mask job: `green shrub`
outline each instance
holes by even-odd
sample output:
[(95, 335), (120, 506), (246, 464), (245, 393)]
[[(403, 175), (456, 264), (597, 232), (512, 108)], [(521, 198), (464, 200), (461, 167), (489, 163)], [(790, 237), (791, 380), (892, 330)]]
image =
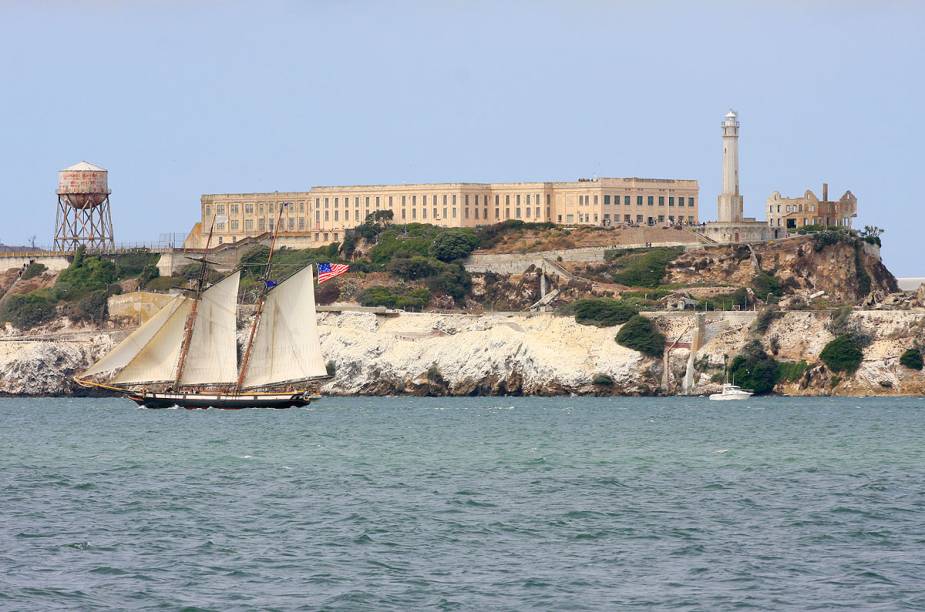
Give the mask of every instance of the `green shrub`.
[(21, 276), (22, 280), (30, 279), (41, 275), (49, 269), (44, 264), (37, 262), (30, 262), (25, 268)]
[(116, 265), (110, 260), (94, 256), (86, 256), (85, 250), (82, 246), (75, 253), (74, 258), (68, 268), (61, 272), (56, 282), (55, 293), (59, 299), (74, 301), (94, 291), (105, 289), (117, 280), (117, 274)]
[(178, 276), (167, 276), (165, 277), (159, 277), (152, 279), (145, 284), (145, 289), (149, 291), (167, 291), (185, 284), (186, 280), (185, 278)]
[(152, 265), (155, 269), (160, 256), (156, 253), (152, 253), (145, 249), (141, 249), (121, 254), (114, 257), (114, 262), (116, 266), (116, 276), (120, 279), (136, 277), (140, 276), (147, 267)]
[(110, 294), (108, 290), (96, 290), (84, 296), (69, 308), (67, 312), (69, 317), (74, 321), (79, 322), (89, 322), (98, 324), (102, 324), (106, 319), (108, 315), (108, 298)]
[(336, 372), (336, 363), (332, 360), (328, 360), (325, 365), (327, 376), (331, 377), (335, 376)]
[(861, 345), (855, 337), (849, 334), (844, 334), (838, 336), (826, 345), (819, 356), (829, 369), (834, 372), (845, 372), (850, 374), (856, 371), (862, 362), (863, 356), (863, 351)]
[(617, 333), (614, 341), (623, 346), (653, 357), (659, 357), (664, 353), (665, 337), (660, 333), (649, 319), (640, 315), (635, 315), (626, 322)]
[(821, 252), (825, 247), (849, 240), (851, 236), (850, 232), (844, 228), (828, 228), (813, 233), (813, 243), (815, 252)]
[(403, 257), (394, 259), (386, 265), (386, 270), (392, 275), (405, 280), (416, 280), (426, 278), (438, 274), (444, 266), (441, 263), (431, 258), (419, 256), (412, 257)]
[(766, 353), (759, 342), (753, 340), (744, 348), (742, 353), (734, 357), (728, 372), (736, 384), (746, 389), (750, 389), (757, 395), (763, 395), (771, 392), (778, 380), (779, 372), (779, 364)]
[(27, 330), (51, 320), (56, 314), (55, 304), (48, 298), (36, 293), (28, 293), (30, 294), (14, 295), (8, 297), (0, 310), (0, 321), (10, 323), (18, 329)]
[(382, 306), (390, 308), (422, 309), (430, 301), (430, 291), (425, 288), (405, 289), (401, 288), (380, 286), (371, 286), (364, 290), (358, 298), (362, 306)]
[(139, 283), (139, 288), (143, 288), (152, 280), (159, 277), (159, 271), (156, 265), (150, 264), (144, 267), (138, 277)]
[(438, 274), (427, 279), (426, 282), (428, 288), (435, 293), (443, 293), (450, 296), (458, 303), (465, 298), (471, 289), (471, 277), (462, 265), (455, 263), (450, 264), (444, 264)]
[(598, 373), (593, 376), (592, 380), (592, 384), (598, 386), (602, 386), (611, 387), (614, 385), (614, 381), (612, 377), (606, 374)]
[(903, 353), (900, 358), (900, 364), (908, 368), (919, 371), (923, 369), (923, 358), (921, 350), (917, 348), (910, 348)]
[(780, 362), (778, 366), (778, 381), (795, 382), (801, 378), (809, 366), (806, 362), (802, 360), (798, 362)]
[(448, 262), (467, 257), (479, 244), (479, 240), (471, 230), (465, 229), (451, 229), (438, 234), (430, 248), (430, 252), (433, 256), (442, 261)]
[(782, 287), (780, 281), (773, 275), (764, 271), (759, 271), (752, 280), (751, 287), (756, 296), (762, 299), (766, 299), (769, 295), (779, 297), (783, 295)]
[(431, 383), (438, 385), (445, 385), (447, 381), (446, 381), (438, 367), (435, 363), (430, 366), (426, 372), (426, 379)]
[(657, 247), (646, 249), (638, 249), (624, 252), (623, 256), (613, 260), (617, 270), (612, 275), (614, 282), (630, 286), (645, 287), (657, 287), (663, 279), (668, 264), (683, 252), (683, 247)]
[(638, 308), (621, 300), (605, 298), (579, 300), (571, 306), (577, 323), (585, 325), (592, 325), (600, 327), (607, 327), (625, 323), (631, 318), (639, 313)]
[(479, 247), (485, 249), (491, 248), (497, 244), (506, 234), (531, 230), (548, 230), (556, 228), (555, 224), (547, 222), (530, 223), (518, 220), (508, 220), (503, 222), (477, 228), (476, 233), (478, 240)]

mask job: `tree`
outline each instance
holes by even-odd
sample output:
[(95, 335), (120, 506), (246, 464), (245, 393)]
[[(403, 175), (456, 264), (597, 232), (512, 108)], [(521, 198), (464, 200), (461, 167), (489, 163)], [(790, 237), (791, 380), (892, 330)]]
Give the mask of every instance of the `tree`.
[(763, 395), (771, 392), (778, 381), (780, 368), (779, 364), (765, 352), (759, 341), (753, 340), (746, 345), (742, 352), (733, 359), (729, 369), (730, 376), (734, 379), (737, 385), (753, 391), (757, 395)]
[(917, 348), (909, 348), (900, 356), (900, 364), (908, 368), (919, 371), (923, 369), (923, 359), (922, 352)]
[(838, 336), (826, 345), (820, 354), (820, 358), (832, 372), (845, 372), (851, 374), (857, 370), (863, 360), (863, 349), (857, 338), (850, 334), (844, 334)]
[(664, 353), (665, 337), (655, 327), (649, 319), (640, 315), (635, 315), (626, 322), (617, 333), (615, 341), (622, 346), (635, 350), (652, 357), (660, 357)]
[(623, 301), (606, 298), (580, 300), (574, 303), (573, 307), (576, 322), (585, 325), (594, 325), (600, 327), (607, 327), (625, 323), (640, 311), (633, 305)]
[(478, 238), (471, 232), (467, 230), (448, 230), (438, 234), (430, 248), (430, 252), (433, 256), (442, 261), (448, 262), (467, 257), (479, 244)]

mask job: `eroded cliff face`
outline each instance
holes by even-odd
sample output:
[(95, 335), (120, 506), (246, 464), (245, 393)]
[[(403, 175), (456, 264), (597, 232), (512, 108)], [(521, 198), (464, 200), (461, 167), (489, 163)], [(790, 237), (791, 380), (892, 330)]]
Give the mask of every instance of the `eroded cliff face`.
[(897, 290), (896, 280), (881, 261), (878, 247), (854, 239), (826, 245), (817, 251), (812, 236), (801, 236), (788, 239), (753, 245), (722, 245), (687, 251), (668, 265), (665, 283), (689, 284), (749, 286), (756, 273), (762, 271), (774, 274), (781, 282), (786, 293), (812, 293), (824, 291), (830, 301), (855, 303), (872, 292), (879, 292), (884, 295)]
[[(899, 355), (917, 342), (925, 342), (925, 309), (898, 311), (857, 311), (848, 322), (870, 338), (860, 369), (852, 375), (834, 375), (820, 364), (819, 353), (834, 336), (829, 330), (832, 314), (826, 310), (784, 313), (759, 337), (751, 331), (755, 312), (659, 313), (651, 315), (669, 340), (665, 359), (650, 359), (613, 341), (619, 327), (600, 328), (575, 324), (574, 319), (544, 313), (515, 315), (405, 314), (388, 318), (368, 313), (320, 313), (319, 328), (323, 355), (335, 365), (336, 373), (320, 390), (325, 394), (497, 395), (509, 394), (552, 395), (563, 394), (630, 395), (709, 393), (718, 390), (725, 356), (733, 356), (755, 337), (779, 361), (806, 361), (809, 367), (799, 380), (778, 386), (780, 393), (799, 395), (925, 395), (925, 372), (911, 370), (899, 364)], [(0, 394), (67, 395), (79, 391), (69, 378), (110, 349), (127, 332), (63, 329), (25, 340), (8, 328), (0, 338)]]

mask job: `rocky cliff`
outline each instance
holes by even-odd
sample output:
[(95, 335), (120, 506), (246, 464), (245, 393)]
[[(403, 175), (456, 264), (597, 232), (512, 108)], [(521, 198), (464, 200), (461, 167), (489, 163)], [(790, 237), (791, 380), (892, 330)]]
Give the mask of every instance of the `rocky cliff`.
[[(680, 312), (651, 314), (669, 341), (665, 359), (651, 359), (614, 343), (617, 327), (601, 328), (577, 325), (573, 318), (550, 314), (518, 315), (403, 314), (389, 318), (368, 313), (320, 313), (319, 326), (323, 353), (336, 372), (321, 390), (326, 394), (416, 394), (420, 395), (555, 394), (641, 395), (713, 392), (718, 388), (725, 356), (736, 355), (755, 334), (752, 330), (756, 312), (705, 313)], [(925, 372), (912, 370), (898, 364), (902, 351), (925, 339), (925, 308), (903, 311), (858, 311), (850, 316), (850, 324), (870, 338), (861, 366), (854, 375), (833, 376), (819, 361), (819, 352), (834, 335), (829, 329), (833, 314), (826, 311), (785, 312), (758, 337), (768, 352), (780, 361), (805, 361), (808, 367), (798, 380), (777, 386), (779, 392), (798, 395), (925, 395)], [(0, 340), (0, 393), (46, 395), (74, 393), (70, 377), (106, 350), (126, 332), (63, 329), (26, 340), (9, 331)]]

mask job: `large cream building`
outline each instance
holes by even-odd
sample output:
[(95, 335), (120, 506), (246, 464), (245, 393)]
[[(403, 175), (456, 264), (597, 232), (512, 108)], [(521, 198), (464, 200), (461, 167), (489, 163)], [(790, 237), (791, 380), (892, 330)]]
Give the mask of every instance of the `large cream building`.
[(229, 194), (206, 194), (201, 197), (201, 217), (185, 241), (186, 248), (205, 248), (210, 226), (215, 218), (212, 246), (232, 242), (273, 231), (279, 208), (283, 203), (280, 234), (284, 245), (318, 246), (343, 240), (345, 231), (362, 224), (371, 212), (386, 210), (392, 211), (395, 223), (426, 223), (450, 227), (472, 227), (515, 219), (527, 222), (550, 222), (566, 225), (694, 225), (698, 223), (699, 187), (696, 180), (628, 178), (598, 178), (571, 182), (406, 184), (397, 185), (319, 186), (304, 192)]

